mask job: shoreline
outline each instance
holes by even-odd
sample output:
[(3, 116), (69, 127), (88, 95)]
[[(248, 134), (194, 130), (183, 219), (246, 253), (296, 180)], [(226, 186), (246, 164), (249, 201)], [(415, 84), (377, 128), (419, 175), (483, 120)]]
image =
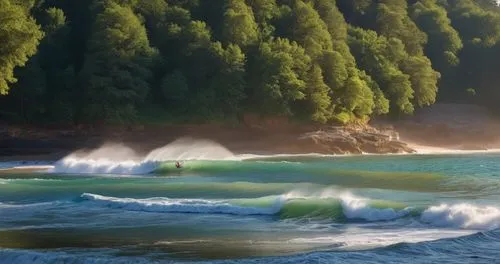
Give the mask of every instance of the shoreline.
[[(305, 151), (301, 152), (303, 146), (285, 146), (288, 140), (284, 139), (280, 141), (272, 140), (259, 141), (259, 139), (248, 139), (227, 141), (212, 139), (215, 137), (190, 136), (193, 140), (212, 141), (244, 160), (253, 159), (261, 159), (277, 157), (345, 157), (368, 156), (396, 156), (419, 155), (447, 155), (500, 153), (500, 148), (482, 149), (468, 149), (452, 148), (437, 146), (421, 145), (403, 141), (394, 141), (403, 144), (413, 151), (400, 151), (377, 153), (378, 152), (342, 153), (328, 153), (322, 149), (322, 145), (314, 143), (308, 142), (304, 149), (319, 149), (322, 151)], [(184, 137), (163, 139), (158, 141), (162, 143), (156, 144), (155, 139), (145, 139), (111, 141), (106, 139), (109, 137), (79, 138), (74, 137), (76, 140), (62, 147), (60, 143), (58, 148), (45, 146), (29, 147), (24, 154), (22, 148), (14, 149), (11, 152), (5, 148), (1, 149), (0, 162), (17, 162), (25, 161), (30, 162), (43, 161), (54, 162), (62, 159), (73, 153), (80, 151), (92, 152), (108, 144), (121, 145), (125, 147), (130, 148), (139, 156), (145, 157), (150, 152), (156, 149), (164, 147)], [(29, 139), (18, 139), (24, 144), (32, 142), (44, 142), (49, 145), (53, 142), (57, 142), (57, 139), (49, 139), (45, 138)], [(258, 147), (267, 144), (265, 147), (260, 148)], [(18, 141), (15, 139), (8, 139), (14, 141)]]
[(213, 124), (209, 125), (180, 125), (124, 127), (110, 126), (99, 128), (45, 129), (37, 127), (19, 127), (11, 126), (0, 132), (0, 160), (19, 158), (30, 158), (49, 157), (53, 160), (57, 160), (77, 150), (90, 150), (97, 149), (106, 144), (122, 144), (132, 149), (139, 155), (145, 155), (153, 150), (171, 143), (183, 138), (210, 141), (220, 145), (232, 153), (237, 154), (272, 155), (285, 153), (294, 155), (307, 153), (330, 154), (392, 153), (410, 153), (415, 151), (407, 147), (406, 143), (392, 139), (385, 133), (368, 126), (361, 128), (335, 127), (330, 126), (316, 127), (299, 126), (295, 125), (259, 126), (242, 125), (229, 127), (221, 125)]
[[(59, 160), (70, 154), (80, 150), (89, 151), (95, 150), (107, 144), (119, 144), (131, 149), (138, 156), (144, 157), (153, 150), (166, 146), (182, 138), (189, 138), (197, 140), (208, 140), (236, 155), (273, 156), (286, 156), (309, 155), (313, 153), (317, 156), (395, 155), (408, 154), (459, 154), (500, 152), (500, 121), (469, 105), (451, 104), (438, 104), (417, 112), (415, 116), (397, 121), (392, 121), (382, 118), (372, 121), (366, 125), (337, 126), (302, 124), (294, 123), (284, 118), (262, 118), (248, 115), (240, 124), (224, 124), (218, 123), (202, 124), (96, 125), (64, 126), (25, 126), (0, 123), (0, 161), (33, 160)], [(196, 152), (197, 146), (191, 146), (191, 152)]]
[[(413, 144), (407, 144), (417, 152), (412, 153), (359, 153), (335, 154), (313, 153), (256, 153), (234, 153), (234, 157), (226, 159), (206, 159), (204, 160), (225, 161), (244, 161), (265, 159), (284, 158), (343, 158), (358, 157), (381, 156), (428, 156), (451, 155), (493, 154), (500, 153), (500, 149), (472, 150), (451, 149), (438, 147), (426, 146), (421, 146)], [(81, 150), (69, 151), (62, 153), (54, 153), (42, 155), (28, 155), (0, 156), (0, 163), (14, 163), (15, 167), (0, 168), (0, 172), (13, 169), (20, 170), (37, 170), (40, 168), (53, 167), (53, 164)], [(138, 159), (134, 160), (136, 162), (146, 161), (146, 154)], [(94, 149), (86, 149), (86, 151), (93, 151), (101, 149), (99, 147)], [(185, 159), (186, 161), (191, 160), (203, 160), (205, 159)], [(36, 164), (41, 162), (41, 166)], [(173, 161), (174, 159), (164, 161)]]

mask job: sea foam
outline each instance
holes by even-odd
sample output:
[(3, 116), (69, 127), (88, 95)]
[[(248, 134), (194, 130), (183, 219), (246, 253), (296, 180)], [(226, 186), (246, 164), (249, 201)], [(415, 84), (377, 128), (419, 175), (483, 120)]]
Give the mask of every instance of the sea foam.
[(492, 230), (500, 227), (500, 209), (492, 206), (481, 206), (464, 203), (456, 204), (451, 205), (447, 204), (442, 204), (437, 206), (433, 206), (424, 211), (421, 216), (421, 221), (437, 226), (454, 227), (466, 229), (485, 230)]
[(309, 194), (305, 194), (298, 191), (293, 191), (284, 195), (289, 199), (295, 198), (324, 199), (334, 198), (340, 202), (344, 216), (349, 219), (361, 219), (367, 221), (382, 221), (391, 220), (403, 217), (407, 215), (411, 212), (412, 208), (408, 207), (401, 210), (396, 210), (392, 208), (375, 208), (370, 205), (371, 201), (370, 199), (354, 195), (347, 191), (342, 191), (331, 189), (326, 189), (320, 192)]
[(88, 193), (84, 193), (81, 197), (86, 200), (94, 202), (100, 205), (127, 210), (136, 211), (157, 212), (182, 213), (222, 214), (245, 215), (272, 215), (277, 213), (281, 207), (281, 201), (277, 200), (275, 205), (268, 207), (264, 207), (260, 208), (256, 207), (246, 207), (234, 205), (222, 200), (188, 199), (173, 199), (161, 197), (144, 199), (122, 198), (111, 197)]

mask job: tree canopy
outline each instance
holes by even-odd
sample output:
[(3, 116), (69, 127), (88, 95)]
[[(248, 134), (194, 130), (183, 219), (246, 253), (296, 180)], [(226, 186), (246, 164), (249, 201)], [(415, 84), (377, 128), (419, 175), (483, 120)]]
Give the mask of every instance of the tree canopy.
[(417, 109), (439, 102), (467, 102), (481, 104), (497, 111), (500, 92), (495, 85), (500, 79), (495, 70), (500, 64), (500, 8), (491, 1), (457, 0), (189, 0), (82, 0), (74, 3), (60, 0), (0, 0), (0, 117), (11, 121), (72, 123), (91, 122), (132, 122), (144, 113), (177, 116), (187, 119), (235, 119), (246, 113), (270, 116), (284, 116), (321, 123), (336, 122), (345, 123), (368, 119), (380, 115), (410, 115)]

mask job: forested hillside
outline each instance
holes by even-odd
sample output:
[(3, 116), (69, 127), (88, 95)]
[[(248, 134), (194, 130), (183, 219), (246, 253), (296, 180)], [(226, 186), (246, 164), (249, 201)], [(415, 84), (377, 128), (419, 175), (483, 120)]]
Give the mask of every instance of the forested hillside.
[(437, 101), (478, 103), (495, 109), (500, 99), (500, 73), (500, 12), (494, 1), (481, 0), (201, 0), (0, 0), (0, 119), (16, 122), (47, 123), (129, 122), (148, 116), (206, 120), (236, 119), (246, 112), (271, 116), (284, 115), (306, 121), (346, 123), (386, 114), (397, 116), (411, 114), (418, 108), (430, 105)]

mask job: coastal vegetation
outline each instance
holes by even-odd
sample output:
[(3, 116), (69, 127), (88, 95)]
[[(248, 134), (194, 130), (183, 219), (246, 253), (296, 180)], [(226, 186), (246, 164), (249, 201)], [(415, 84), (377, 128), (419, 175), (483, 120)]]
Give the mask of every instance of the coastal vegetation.
[(462, 102), (475, 103), (497, 110), (500, 91), (496, 86), (500, 78), (496, 71), (500, 65), (500, 10), (494, 1), (482, 0), (175, 0), (87, 0), (73, 1), (51, 0), (0, 0), (0, 118), (12, 122), (41, 123), (83, 123), (110, 122), (127, 123), (145, 119), (212, 120), (236, 120), (247, 113), (269, 116), (286, 116), (305, 121), (347, 123), (382, 115), (399, 116), (412, 114), (416, 109), (440, 102)]

